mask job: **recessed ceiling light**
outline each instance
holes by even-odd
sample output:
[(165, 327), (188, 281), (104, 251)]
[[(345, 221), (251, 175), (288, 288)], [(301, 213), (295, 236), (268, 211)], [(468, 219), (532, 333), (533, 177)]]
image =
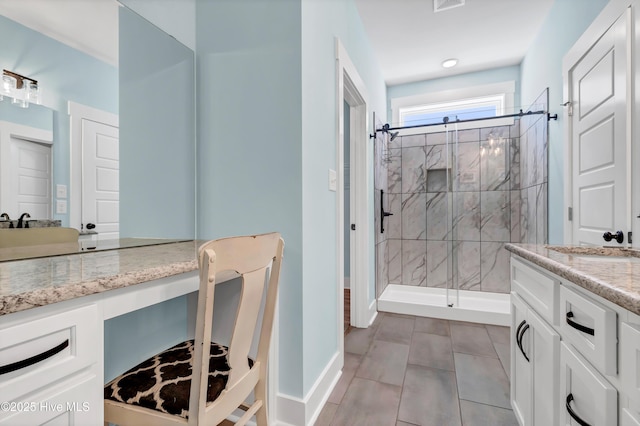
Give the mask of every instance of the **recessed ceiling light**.
[(450, 58), (452, 59), (448, 59), (442, 62), (442, 67), (446, 68), (450, 68), (455, 66), (458, 62), (458, 60), (454, 58)]

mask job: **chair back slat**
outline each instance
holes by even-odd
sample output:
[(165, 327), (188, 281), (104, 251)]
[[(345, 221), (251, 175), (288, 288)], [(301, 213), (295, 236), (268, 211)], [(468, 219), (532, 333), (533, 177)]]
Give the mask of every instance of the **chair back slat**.
[(235, 324), (229, 347), (228, 360), (231, 370), (227, 386), (230, 387), (234, 386), (237, 381), (247, 373), (249, 369), (247, 360), (255, 332), (258, 317), (264, 292), (266, 277), (266, 268), (262, 268), (255, 271), (246, 273), (242, 277), (242, 286)]

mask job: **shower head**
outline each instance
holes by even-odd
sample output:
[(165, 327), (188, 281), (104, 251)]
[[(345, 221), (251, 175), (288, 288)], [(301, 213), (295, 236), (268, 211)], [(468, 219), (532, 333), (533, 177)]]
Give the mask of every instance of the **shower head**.
[(392, 132), (390, 130), (390, 126), (387, 122), (387, 124), (384, 124), (380, 130), (381, 131), (388, 134), (390, 138), (390, 141), (392, 141), (398, 136), (399, 132), (400, 131)]

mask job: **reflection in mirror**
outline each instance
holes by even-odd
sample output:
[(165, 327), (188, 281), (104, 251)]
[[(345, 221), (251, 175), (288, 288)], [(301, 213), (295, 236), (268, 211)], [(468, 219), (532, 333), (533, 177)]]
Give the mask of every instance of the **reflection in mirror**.
[[(27, 212), (35, 219), (57, 219), (61, 225), (79, 228), (80, 224), (70, 224), (68, 213), (80, 203), (71, 197), (70, 132), (68, 105), (69, 101), (118, 115), (117, 26), (117, 3), (110, 0), (53, 2), (40, 0), (6, 1), (0, 3), (0, 66), (39, 81), (41, 106), (32, 105), (21, 111), (6, 98), (0, 104), (0, 122), (5, 123), (1, 132), (6, 135), (0, 142), (4, 161), (15, 165), (17, 153), (21, 152), (20, 163), (36, 164), (38, 171), (25, 176), (26, 167), (19, 167), (15, 171), (4, 167), (0, 182), (0, 210), (8, 212), (12, 218)], [(52, 133), (48, 140), (38, 139), (38, 132), (32, 129), (45, 129)], [(18, 138), (8, 137), (15, 125), (25, 126)], [(49, 110), (46, 124), (41, 118), (44, 114), (37, 110)], [(53, 191), (59, 187), (62, 192)]]
[[(0, 67), (37, 79), (41, 88), (42, 106), (32, 106), (20, 112), (10, 103), (0, 102), (0, 122), (17, 122), (51, 134), (31, 142), (50, 148), (49, 181), (41, 185), (49, 197), (49, 206), (38, 211), (33, 218), (58, 220), (53, 224), (86, 230), (85, 224), (97, 222), (96, 218), (85, 218), (83, 212), (69, 215), (82, 209), (81, 193), (77, 189), (87, 181), (73, 170), (77, 162), (70, 140), (75, 137), (72, 127), (74, 106), (90, 113), (97, 111), (115, 119), (121, 129), (115, 140), (97, 147), (102, 152), (109, 150), (119, 163), (109, 185), (115, 185), (118, 197), (106, 212), (120, 224), (120, 237), (192, 239), (195, 233), (195, 100), (193, 51), (114, 0), (105, 0), (52, 2), (48, 0), (31, 0), (27, 2), (0, 2)], [(105, 45), (97, 48), (87, 43), (90, 33), (103, 33), (104, 22), (112, 22), (109, 36), (97, 36)], [(16, 188), (0, 175), (0, 213), (5, 209), (5, 188)], [(16, 215), (34, 208), (25, 204), (12, 208)], [(20, 4), (31, 6), (25, 14), (16, 10)], [(118, 41), (127, 50), (118, 56)], [(65, 30), (74, 29), (80, 33), (70, 37)], [(118, 20), (126, 21), (118, 29)], [(77, 20), (73, 24), (68, 21), (70, 17)], [(82, 13), (94, 14), (91, 19)]]
[(20, 225), (15, 221), (27, 211), (30, 215), (30, 219), (38, 219), (38, 226), (44, 220), (51, 219), (51, 200), (50, 193), (52, 173), (51, 155), (53, 139), (53, 111), (43, 106), (31, 104), (28, 109), (18, 108), (6, 98), (0, 104), (0, 206), (4, 220), (0, 221), (0, 228), (7, 228)]
[(121, 235), (130, 237), (163, 238), (195, 238), (195, 79), (194, 52), (127, 8), (120, 8), (120, 135), (121, 156), (120, 175), (122, 183), (120, 194), (121, 205), (120, 212)]

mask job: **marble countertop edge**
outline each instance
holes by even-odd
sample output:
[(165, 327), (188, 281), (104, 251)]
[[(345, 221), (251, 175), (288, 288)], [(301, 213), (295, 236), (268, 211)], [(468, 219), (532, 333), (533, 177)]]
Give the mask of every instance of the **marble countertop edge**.
[[(640, 293), (635, 289), (625, 289), (624, 286), (617, 285), (572, 266), (563, 263), (561, 259), (568, 259), (570, 255), (553, 251), (553, 256), (559, 259), (553, 259), (546, 255), (538, 253), (520, 245), (509, 243), (504, 246), (507, 250), (573, 283), (586, 290), (638, 315), (640, 315)], [(538, 246), (538, 249), (543, 249), (546, 251), (552, 251), (542, 246)]]

